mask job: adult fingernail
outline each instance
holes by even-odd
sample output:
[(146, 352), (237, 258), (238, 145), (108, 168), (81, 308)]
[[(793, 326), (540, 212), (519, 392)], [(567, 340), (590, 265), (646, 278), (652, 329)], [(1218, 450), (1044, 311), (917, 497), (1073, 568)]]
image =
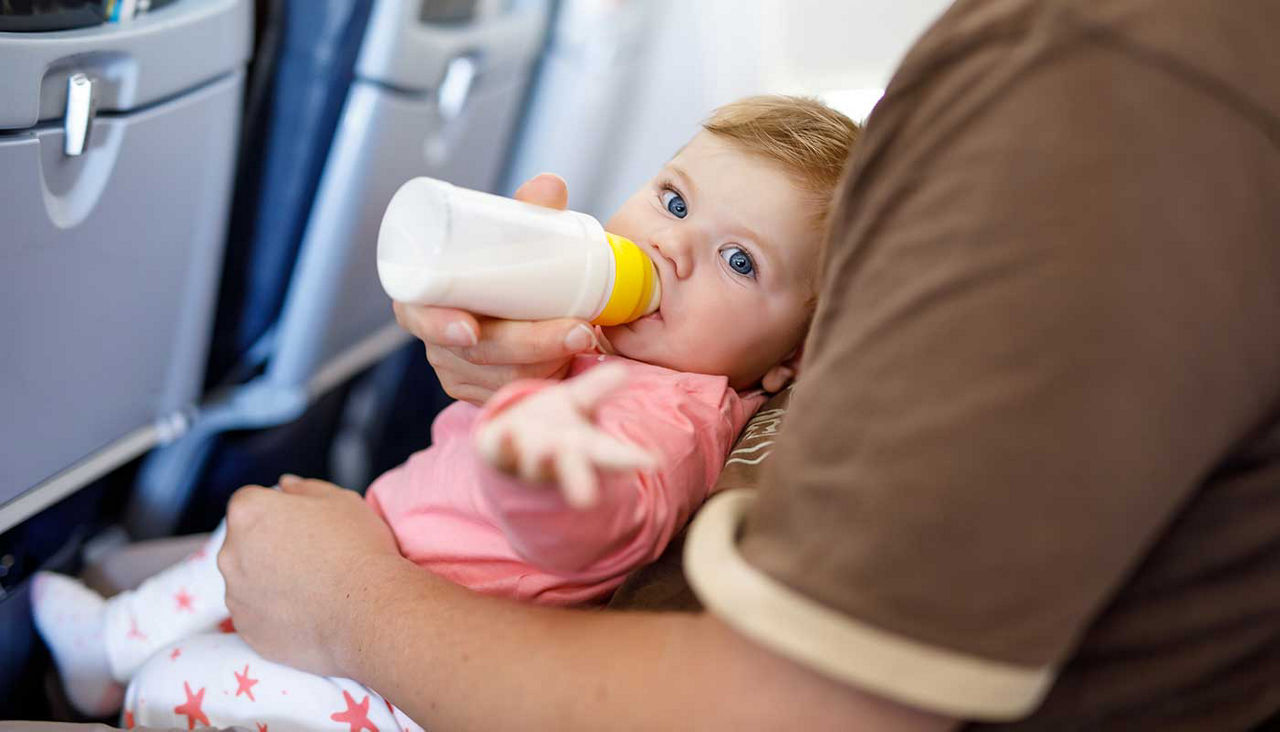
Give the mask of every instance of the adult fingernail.
[(578, 352), (586, 350), (594, 343), (594, 335), (591, 329), (587, 326), (583, 324), (578, 324), (566, 336), (564, 342), (566, 348), (573, 352)]
[(455, 321), (446, 326), (444, 334), (447, 345), (458, 346), (473, 346), (478, 343), (478, 339), (477, 335), (468, 323), (461, 321)]
[(294, 474), (285, 473), (280, 476), (277, 483), (293, 482), (302, 480), (301, 477)]

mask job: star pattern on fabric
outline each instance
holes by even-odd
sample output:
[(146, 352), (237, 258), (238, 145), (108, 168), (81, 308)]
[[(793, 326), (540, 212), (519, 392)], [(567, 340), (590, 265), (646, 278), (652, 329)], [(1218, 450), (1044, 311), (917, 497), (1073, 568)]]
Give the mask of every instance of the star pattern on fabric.
[(126, 635), (126, 639), (134, 639), (142, 641), (145, 641), (147, 638), (146, 634), (142, 633), (139, 628), (136, 617), (131, 615), (129, 619), (130, 627)]
[(235, 633), (235, 628), (232, 619), (228, 617), (220, 622), (218, 626), (219, 631), (225, 633)]
[(174, 596), (177, 606), (175, 611), (185, 611), (192, 614), (194, 611), (192, 604), (194, 598), (187, 592), (185, 588), (181, 588)]
[(258, 732), (268, 732), (268, 723), (256, 723)]
[(181, 648), (174, 648), (171, 652), (169, 656), (170, 660), (176, 660), (181, 654)]
[(127, 729), (133, 729), (135, 726), (135, 720), (133, 711), (127, 708), (124, 713), (124, 727)]
[(235, 695), (237, 697), (243, 693), (247, 695), (250, 701), (256, 701), (253, 695), (252, 687), (260, 681), (257, 679), (253, 679), (249, 677), (249, 667), (247, 663), (243, 673), (232, 671), (235, 677), (238, 685)]
[(331, 714), (330, 719), (336, 722), (349, 724), (350, 728), (349, 732), (360, 732), (366, 728), (374, 732), (379, 732), (379, 728), (368, 719), (368, 714), (370, 699), (367, 694), (358, 705), (346, 690), (343, 690), (344, 701), (347, 706), (347, 710)]
[(188, 730), (194, 729), (197, 721), (206, 726), (211, 726), (210, 721), (201, 709), (205, 692), (205, 687), (201, 687), (197, 693), (193, 694), (188, 682), (184, 681), (184, 690), (187, 698), (186, 702), (175, 707), (174, 711), (175, 715), (183, 715), (188, 717)]
[(205, 548), (201, 547), (195, 551), (189, 556), (192, 561), (197, 561), (202, 559), (206, 557), (207, 553)]

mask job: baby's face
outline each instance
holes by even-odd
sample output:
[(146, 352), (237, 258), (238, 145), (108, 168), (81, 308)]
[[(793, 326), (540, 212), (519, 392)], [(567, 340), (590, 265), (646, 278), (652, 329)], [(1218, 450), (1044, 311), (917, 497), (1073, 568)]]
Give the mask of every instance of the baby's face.
[(791, 178), (776, 164), (745, 152), (729, 141), (704, 131), (697, 135), (655, 178), (630, 197), (606, 224), (608, 231), (630, 238), (653, 258), (661, 281), (662, 295), (660, 310), (632, 323), (605, 329), (605, 334), (620, 355), (682, 371), (727, 375), (734, 389), (753, 387), (769, 369), (787, 359), (802, 342), (810, 308), (820, 242), (804, 200)]

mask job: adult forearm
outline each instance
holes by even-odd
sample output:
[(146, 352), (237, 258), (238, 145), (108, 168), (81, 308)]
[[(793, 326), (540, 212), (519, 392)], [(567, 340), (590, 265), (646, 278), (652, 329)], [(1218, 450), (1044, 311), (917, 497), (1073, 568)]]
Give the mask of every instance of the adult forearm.
[(835, 683), (755, 646), (707, 615), (620, 613), (548, 609), (485, 597), (431, 576), (404, 560), (389, 558), (364, 572), (333, 650), (345, 673), (376, 689), (425, 726), (438, 729), (592, 729), (620, 725), (633, 728), (778, 729), (947, 729), (951, 723)]

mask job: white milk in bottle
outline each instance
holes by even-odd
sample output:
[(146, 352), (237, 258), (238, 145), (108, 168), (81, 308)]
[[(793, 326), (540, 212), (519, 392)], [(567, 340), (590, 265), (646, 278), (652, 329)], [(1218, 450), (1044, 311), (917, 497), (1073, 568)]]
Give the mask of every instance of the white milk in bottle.
[(578, 212), (554, 210), (456, 186), (422, 176), (406, 182), (393, 196), (382, 219), (377, 246), (377, 268), (383, 288), (393, 300), (408, 303), (454, 307), (480, 314), (516, 320), (538, 320), (565, 317), (580, 318), (599, 325), (616, 325), (647, 315), (659, 306), (660, 284), (653, 262), (637, 245), (623, 237), (607, 233), (593, 217)]

